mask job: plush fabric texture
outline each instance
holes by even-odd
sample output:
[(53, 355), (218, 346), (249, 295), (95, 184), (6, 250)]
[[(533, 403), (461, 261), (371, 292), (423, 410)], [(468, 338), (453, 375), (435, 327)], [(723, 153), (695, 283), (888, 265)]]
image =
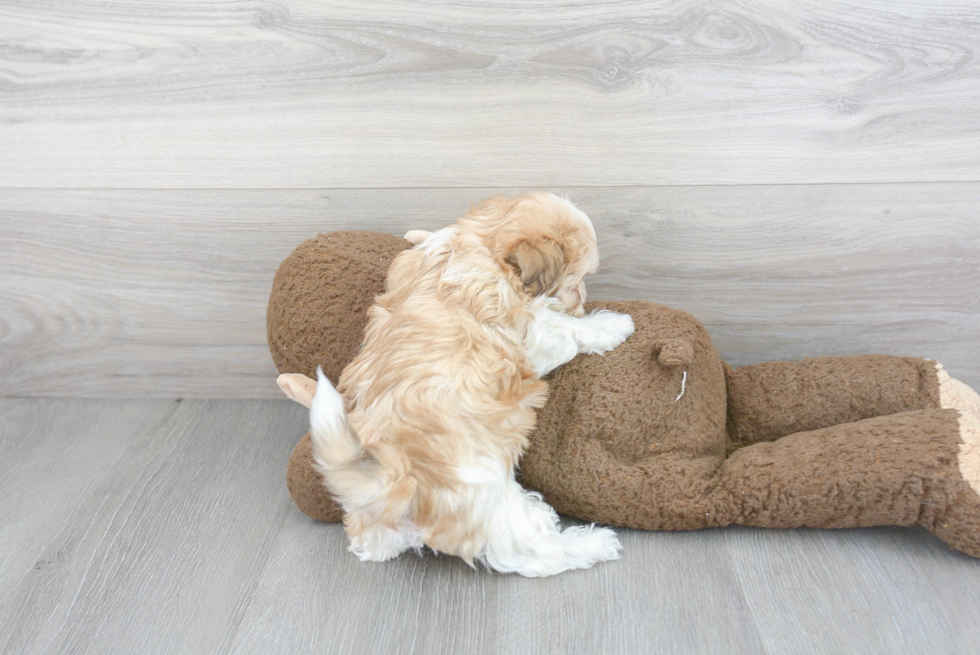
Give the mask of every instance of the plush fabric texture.
[(731, 439), (730, 450), (761, 441), (771, 441), (787, 435), (915, 409), (939, 407), (938, 378), (935, 362), (919, 358), (904, 358), (876, 355), (809, 359), (798, 363), (768, 362), (749, 366), (730, 372), (727, 379), (728, 407), (728, 431)]
[[(701, 322), (684, 312), (649, 302), (588, 303), (589, 311), (602, 308), (631, 313), (637, 330), (621, 347), (603, 356), (581, 355), (549, 376), (550, 394), (521, 463), (519, 478), (526, 487), (539, 491), (557, 511), (586, 520), (640, 529), (680, 530), (736, 524), (784, 528), (803, 526), (829, 528), (883, 525), (922, 525), (961, 551), (980, 558), (980, 497), (961, 475), (957, 454), (980, 446), (964, 443), (963, 412), (941, 408), (936, 363), (927, 359), (872, 355), (810, 359), (799, 362), (770, 362), (734, 369), (722, 361)], [(278, 271), (268, 314), (270, 343), (279, 372), (311, 374), (320, 363), (333, 381), (357, 352), (369, 304), (383, 286), (383, 273), (392, 257), (410, 244), (387, 235), (348, 232), (320, 236), (301, 245)], [(286, 480), (297, 507), (315, 519), (337, 521), (343, 514), (313, 470), (308, 434), (293, 451)]]
[(289, 460), (286, 481), (288, 490), (297, 508), (309, 516), (320, 521), (338, 522), (343, 520), (344, 513), (342, 508), (325, 489), (322, 478), (313, 467), (312, 445), (308, 431), (296, 446)]
[(316, 379), (315, 368), (320, 364), (328, 378), (336, 384), (343, 369), (353, 358), (359, 349), (367, 321), (366, 313), (376, 296), (383, 292), (385, 275), (393, 258), (400, 252), (411, 247), (409, 242), (389, 234), (359, 231), (347, 231), (319, 235), (302, 243), (281, 264), (274, 278), (267, 311), (267, 336), (274, 363), (280, 372), (300, 373)]

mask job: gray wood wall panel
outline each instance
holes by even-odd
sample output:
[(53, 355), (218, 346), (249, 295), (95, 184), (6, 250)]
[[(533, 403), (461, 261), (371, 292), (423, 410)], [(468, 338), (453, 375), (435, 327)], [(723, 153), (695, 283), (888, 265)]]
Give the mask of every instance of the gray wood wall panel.
[(632, 1), (548, 3), (543, 1), (322, 3), (306, 0), (265, 3), (64, 2), (15, 0), (0, 7), (0, 93), (0, 187), (201, 188), (335, 188), (961, 181), (976, 181), (980, 165), (980, 24), (974, 3), (835, 0), (826, 2)]
[(363, 563), (347, 552), (342, 527), (305, 518), (291, 503), (282, 482), (289, 450), (306, 427), (306, 410), (288, 401), (45, 399), (0, 399), (0, 651), (12, 653), (366, 653), (772, 653), (973, 653), (980, 634), (975, 616), (980, 597), (980, 566), (920, 529), (887, 528), (837, 531), (729, 529), (674, 533), (621, 530), (622, 560), (539, 580), (472, 570), (456, 558), (407, 554), (385, 564)]
[[(0, 396), (126, 396), (279, 397), (265, 340), (264, 313), (275, 268), (294, 246), (322, 231), (357, 228), (394, 232), (443, 226), (465, 211), (469, 203), (498, 191), (493, 189), (428, 189), (420, 190), (142, 190), (8, 190), (0, 195)], [(775, 359), (872, 352), (932, 357), (945, 363), (953, 375), (978, 386), (980, 379), (980, 183), (880, 185), (797, 185), (562, 189), (595, 219), (603, 265), (589, 283), (591, 299), (646, 299), (690, 311), (707, 325), (724, 357), (736, 365)]]

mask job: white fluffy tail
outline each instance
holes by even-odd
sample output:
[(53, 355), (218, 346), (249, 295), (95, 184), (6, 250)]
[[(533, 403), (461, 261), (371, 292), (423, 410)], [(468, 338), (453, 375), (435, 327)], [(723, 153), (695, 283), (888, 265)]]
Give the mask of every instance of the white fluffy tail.
[(408, 518), (407, 513), (415, 488), (415, 479), (405, 475), (393, 477), (383, 471), (382, 465), (369, 448), (364, 448), (359, 436), (349, 424), (342, 397), (318, 367), (317, 374), (318, 380), (310, 411), (311, 437), (315, 468), (321, 474), (327, 488), (348, 514), (345, 521), (351, 543), (348, 549), (364, 561), (386, 561), (409, 549), (421, 550), (423, 544), (419, 530)]
[(317, 372), (317, 386), (310, 410), (311, 439), (314, 453), (320, 465), (328, 470), (345, 465), (361, 455), (362, 447), (358, 436), (348, 424), (343, 398), (318, 367)]
[(315, 465), (330, 491), (348, 512), (362, 510), (365, 504), (373, 501), (378, 489), (378, 463), (363, 447), (359, 437), (348, 422), (343, 398), (318, 367), (317, 372), (318, 380), (310, 411), (310, 433)]

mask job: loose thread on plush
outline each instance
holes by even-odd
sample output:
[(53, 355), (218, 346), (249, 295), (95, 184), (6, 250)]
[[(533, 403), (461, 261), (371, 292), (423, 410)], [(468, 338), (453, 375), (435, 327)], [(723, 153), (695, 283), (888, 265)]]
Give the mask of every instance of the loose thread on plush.
[(681, 390), (679, 395), (676, 397), (675, 402), (679, 401), (682, 396), (684, 395), (686, 387), (687, 372), (686, 369), (683, 373)]

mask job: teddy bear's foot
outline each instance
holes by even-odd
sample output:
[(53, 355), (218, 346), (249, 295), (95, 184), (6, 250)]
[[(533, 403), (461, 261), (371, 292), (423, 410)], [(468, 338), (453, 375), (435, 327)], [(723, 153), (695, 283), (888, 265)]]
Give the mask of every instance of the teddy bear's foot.
[(980, 395), (972, 388), (959, 380), (950, 377), (941, 364), (936, 363), (939, 398), (941, 407), (947, 409), (954, 409), (980, 416)]
[(936, 364), (940, 406), (945, 409), (954, 409), (958, 411), (959, 441), (957, 456), (957, 469), (963, 480), (945, 515), (932, 526), (934, 532), (952, 546), (975, 557), (980, 557), (980, 395), (965, 383), (950, 377), (940, 364)]
[(961, 442), (958, 455), (958, 467), (966, 483), (980, 496), (980, 415), (963, 412), (960, 417), (960, 432)]
[(951, 546), (973, 557), (980, 557), (980, 419), (975, 413), (960, 411), (959, 420), (960, 443), (957, 454), (957, 468), (962, 480), (957, 483), (949, 491), (948, 505), (940, 517), (930, 519), (926, 516), (925, 526)]

